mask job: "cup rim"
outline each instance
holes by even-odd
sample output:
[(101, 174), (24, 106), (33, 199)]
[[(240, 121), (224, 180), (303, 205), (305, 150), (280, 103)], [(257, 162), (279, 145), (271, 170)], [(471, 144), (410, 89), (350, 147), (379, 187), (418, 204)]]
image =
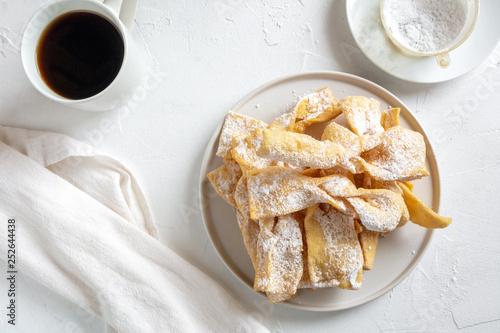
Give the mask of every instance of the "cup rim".
[[(41, 93), (48, 98), (59, 103), (70, 105), (75, 104), (81, 104), (95, 100), (111, 89), (113, 85), (122, 75), (125, 62), (128, 61), (128, 54), (129, 42), (126, 33), (127, 29), (117, 15), (108, 7), (102, 3), (91, 0), (80, 0), (80, 2), (91, 3), (106, 12), (106, 15), (94, 10), (88, 9), (74, 9), (66, 10), (50, 18), (47, 24), (38, 30), (39, 34), (34, 42), (27, 36), (27, 30), (36, 18), (51, 7), (57, 6), (61, 4), (75, 4), (75, 1), (67, 0), (62, 0), (49, 3), (43, 6), (35, 12), (26, 25), (21, 44), (21, 56), (24, 70), (33, 86)], [(74, 11), (90, 12), (104, 17), (118, 30), (122, 39), (124, 46), (124, 53), (120, 69), (111, 83), (97, 94), (81, 99), (70, 99), (62, 96), (53, 91), (41, 78), (36, 59), (36, 54), (26, 54), (28, 45), (35, 42), (35, 51), (37, 47), (40, 37), (49, 24), (62, 15), (69, 13)], [(31, 64), (26, 62), (26, 57), (31, 57), (35, 55), (34, 66), (34, 71), (27, 68)], [(41, 89), (38, 82), (34, 82), (33, 75), (38, 75), (42, 83), (48, 90)]]
[(418, 56), (433, 56), (442, 55), (450, 52), (454, 50), (464, 43), (470, 36), (475, 28), (479, 14), (480, 2), (479, 0), (474, 0), (474, 11), (472, 24), (467, 32), (458, 42), (451, 46), (445, 49), (434, 52), (420, 52), (409, 48), (401, 44), (393, 35), (389, 30), (386, 25), (384, 17), (384, 5), (387, 0), (380, 0), (380, 5), (379, 9), (380, 13), (380, 17), (384, 30), (391, 41), (399, 48), (403, 51), (411, 55)]

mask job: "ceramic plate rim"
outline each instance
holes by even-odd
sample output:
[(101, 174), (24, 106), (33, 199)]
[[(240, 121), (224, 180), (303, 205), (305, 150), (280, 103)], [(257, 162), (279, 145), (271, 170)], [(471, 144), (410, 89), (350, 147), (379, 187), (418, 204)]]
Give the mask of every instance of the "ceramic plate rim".
[[(368, 80), (358, 76), (346, 73), (333, 71), (312, 71), (284, 76), (271, 81), (260, 86), (241, 99), (231, 110), (236, 112), (253, 98), (263, 92), (272, 87), (291, 80), (309, 77), (323, 76), (333, 80), (357, 82), (368, 86), (378, 93), (388, 96), (398, 101), (403, 117), (420, 133), (424, 136), (427, 151), (426, 160), (430, 165), (433, 184), (433, 198), (432, 207), (434, 211), (439, 212), (441, 184), (438, 165), (433, 149), (423, 128), (410, 110), (400, 99), (384, 88)], [(215, 154), (215, 147), (222, 128), (222, 122), (215, 129), (208, 142), (201, 165), (199, 184), (200, 205), (202, 220), (210, 240), (220, 258), (228, 269), (240, 282), (253, 291), (251, 284), (243, 275), (238, 268), (231, 265), (231, 261), (224, 252), (212, 225), (208, 223), (210, 219), (207, 209), (208, 201), (205, 190), (205, 186), (211, 186), (206, 176), (209, 163)], [(433, 238), (434, 230), (428, 228), (426, 237), (423, 243), (424, 248), (416, 255), (414, 260), (393, 280), (375, 293), (367, 297), (346, 305), (322, 307), (317, 307), (292, 303), (287, 301), (280, 303), (293, 308), (317, 312), (338, 311), (356, 307), (374, 300), (391, 290), (406, 278), (415, 268), (426, 253)], [(264, 293), (256, 292), (262, 297)]]

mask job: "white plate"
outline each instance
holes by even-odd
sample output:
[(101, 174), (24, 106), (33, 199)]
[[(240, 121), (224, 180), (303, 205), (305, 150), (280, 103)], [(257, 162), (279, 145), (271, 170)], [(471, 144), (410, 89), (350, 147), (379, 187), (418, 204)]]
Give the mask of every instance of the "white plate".
[[(275, 117), (290, 110), (298, 101), (299, 97), (329, 85), (337, 99), (352, 95), (361, 95), (375, 98), (381, 102), (383, 109), (393, 105), (401, 107), (402, 125), (424, 134), (427, 145), (427, 166), (431, 175), (415, 182), (414, 192), (437, 212), (439, 204), (439, 176), (435, 158), (426, 136), (418, 122), (403, 103), (388, 91), (371, 82), (353, 75), (334, 72), (314, 72), (285, 77), (269, 83), (257, 89), (237, 104), (232, 110), (236, 112), (254, 117), (270, 123)], [(284, 304), (294, 307), (308, 310), (319, 311), (341, 310), (359, 305), (375, 299), (390, 290), (406, 277), (420, 260), (429, 244), (433, 231), (409, 223), (404, 227), (392, 232), (389, 236), (380, 240), (373, 269), (364, 273), (364, 280), (360, 290), (351, 291), (334, 288), (321, 289), (317, 291), (300, 290), (295, 300), (288, 300)], [(215, 132), (207, 146), (201, 169), (200, 184), (201, 210), (208, 234), (218, 253), (229, 269), (246, 285), (251, 288), (254, 275), (253, 266), (244, 246), (242, 237), (236, 221), (235, 210), (216, 194), (205, 175), (222, 164), (222, 159), (215, 156), (221, 125)]]
[(449, 67), (445, 69), (439, 68), (434, 57), (414, 57), (403, 54), (388, 38), (381, 23), (379, 8), (380, 0), (346, 0), (346, 9), (349, 26), (356, 42), (362, 51), (373, 63), (386, 72), (401, 79), (413, 82), (432, 83), (446, 81), (460, 76), (472, 70), (482, 63), (492, 52), (500, 39), (500, 0), (481, 0), (479, 16), (474, 30), (469, 38), (460, 46), (450, 53), (451, 63)]

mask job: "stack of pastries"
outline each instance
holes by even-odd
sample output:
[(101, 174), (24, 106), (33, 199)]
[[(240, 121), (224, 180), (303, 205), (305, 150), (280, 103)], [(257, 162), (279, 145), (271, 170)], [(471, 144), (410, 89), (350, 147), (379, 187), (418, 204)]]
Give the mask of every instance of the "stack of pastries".
[[(236, 209), (236, 215), (245, 245), (255, 270), (254, 289), (266, 293), (272, 303), (294, 298), (299, 288), (315, 289), (329, 287), (355, 290), (360, 288), (364, 271), (372, 268), (379, 236), (384, 236), (410, 221), (427, 228), (443, 228), (451, 223), (451, 219), (440, 216), (427, 207), (412, 191), (414, 180), (427, 176), (425, 141), (421, 134), (402, 127), (399, 120), (399, 107), (381, 111), (379, 100), (355, 95), (337, 101), (328, 86), (302, 98), (291, 111), (282, 115), (270, 124), (229, 111), (221, 131), (217, 153), (225, 162), (207, 176), (219, 195)], [(315, 138), (305, 133), (309, 125), (328, 122), (320, 138)], [(350, 127), (343, 126), (334, 120), (342, 114)]]

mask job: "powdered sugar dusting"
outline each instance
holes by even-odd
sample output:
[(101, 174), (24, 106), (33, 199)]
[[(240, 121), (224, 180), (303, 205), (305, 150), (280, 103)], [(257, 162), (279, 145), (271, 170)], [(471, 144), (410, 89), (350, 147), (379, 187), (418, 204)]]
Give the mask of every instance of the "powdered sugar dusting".
[(245, 170), (249, 170), (263, 168), (270, 166), (276, 165), (276, 161), (269, 159), (263, 158), (257, 155), (257, 151), (260, 146), (263, 138), (254, 132), (248, 136), (244, 139), (239, 140), (239, 143), (232, 149), (231, 154), (234, 159), (242, 166), (243, 166)]
[(233, 206), (236, 207), (236, 204), (234, 200), (234, 194), (237, 184), (239, 180), (242, 175), (241, 169), (239, 165), (233, 161), (224, 164), (209, 174), (208, 177), (213, 186), (219, 195), (225, 200)]
[(273, 231), (273, 236), (275, 239), (273, 246), (269, 251), (267, 266), (269, 275), (269, 283), (265, 291), (273, 293), (284, 294), (287, 298), (291, 295), (295, 294), (298, 284), (302, 276), (303, 263), (302, 252), (303, 247), (302, 240), (302, 236), (298, 222), (293, 215), (285, 215), (279, 217)]
[(277, 117), (270, 127), (274, 129), (276, 128), (279, 129), (285, 129), (287, 130), (291, 128), (295, 120), (295, 113), (293, 110), (292, 112), (286, 113), (282, 115)]
[(308, 244), (315, 241), (320, 242), (323, 250), (319, 257), (314, 257), (315, 252), (309, 254), (309, 262), (311, 281), (315, 283), (332, 280), (339, 280), (343, 279), (349, 281), (353, 289), (359, 289), (360, 283), (356, 282), (360, 270), (363, 264), (363, 257), (361, 247), (355, 230), (353, 217), (344, 214), (334, 209), (330, 209), (326, 212), (318, 207), (314, 212), (311, 220), (306, 220), (306, 236), (308, 231), (309, 223), (314, 223), (317, 227), (316, 232), (319, 232), (314, 239), (308, 238)]
[(256, 119), (229, 111), (228, 112), (220, 136), (218, 149), (215, 155), (225, 158), (230, 157), (230, 152), (233, 147), (233, 140), (242, 140), (252, 132), (259, 128), (262, 129), (269, 127), (266, 123)]
[(328, 89), (322, 89), (322, 90), (312, 93), (303, 98), (308, 100), (307, 107), (309, 111), (303, 120), (314, 119), (333, 105), (337, 101), (333, 97)]
[(406, 181), (420, 178), (429, 174), (425, 165), (425, 142), (421, 134), (403, 128), (399, 126), (394, 126), (381, 134), (371, 135), (365, 135), (358, 137), (351, 142), (345, 142), (341, 145), (331, 141), (319, 141), (307, 135), (282, 131), (268, 130), (263, 130), (263, 142), (257, 154), (268, 159), (282, 161), (300, 167), (308, 167), (318, 169), (326, 169), (339, 166), (353, 173), (367, 172), (371, 176), (379, 180), (397, 180)]
[(379, 134), (385, 131), (381, 124), (381, 119), (380, 102), (372, 98), (368, 98), (360, 96), (354, 96), (352, 97), (346, 97), (340, 101), (340, 105), (343, 112), (346, 117), (353, 132), (359, 135), (370, 134), (368, 135)]
[(286, 214), (298, 211), (311, 206), (318, 202), (325, 201), (323, 193), (316, 187), (312, 178), (306, 177), (301, 175), (300, 171), (278, 167), (271, 167), (249, 173), (248, 178), (248, 189), (250, 204), (250, 214), (251, 218), (256, 219)]
[[(269, 230), (266, 229), (265, 223), (271, 221), (259, 220), (259, 224), (260, 232), (258, 236), (257, 243), (257, 252), (256, 263), (257, 265), (254, 283), (254, 290), (260, 291), (264, 292), (269, 284), (269, 278), (266, 266), (266, 263), (269, 251), (274, 245), (276, 241), (276, 239)], [(274, 219), (272, 221), (274, 224)]]
[(365, 165), (372, 176), (381, 180), (398, 180), (405, 181), (420, 178), (428, 175), (425, 163), (426, 151), (425, 146), (425, 142), (421, 134), (395, 125), (384, 132), (384, 138), (380, 144), (371, 150), (366, 152), (361, 155), (369, 165)]
[(386, 4), (382, 13), (386, 28), (400, 44), (409, 49), (414, 51), (426, 53), (432, 53), (447, 49), (454, 42), (461, 32), (467, 17), (467, 8), (466, 1), (462, 0), (414, 0), (410, 1), (392, 0), (386, 0)]
[(247, 178), (244, 174), (238, 182), (234, 194), (234, 200), (239, 213), (246, 219), (250, 219), (249, 205), (249, 201), (247, 183)]
[[(357, 214), (362, 222), (369, 230), (378, 231), (389, 231), (394, 229), (398, 224), (404, 213), (405, 204), (400, 194), (388, 190), (378, 189), (373, 190), (357, 189), (354, 185), (346, 176), (338, 175), (333, 175), (321, 178), (310, 177), (302, 175), (299, 171), (278, 167), (271, 167), (248, 174), (248, 190), (250, 217), (255, 220), (263, 218), (267, 218), (299, 211), (319, 203), (329, 203), (338, 209), (342, 209), (347, 213)], [(350, 205), (344, 205), (343, 200), (348, 201)]]
[(368, 190), (360, 189), (360, 195), (355, 197), (345, 198), (351, 204), (358, 215), (361, 222), (368, 230), (383, 232), (394, 230), (398, 225), (406, 207), (402, 198), (400, 195), (389, 190)]
[(340, 175), (332, 175), (324, 182), (318, 186), (325, 191), (330, 195), (334, 197), (346, 197), (351, 196), (357, 194), (358, 191), (355, 186), (348, 177)]
[(258, 155), (269, 159), (281, 161), (300, 167), (308, 167), (320, 169), (330, 168), (341, 164), (347, 168), (352, 168), (349, 159), (357, 154), (353, 151), (347, 150), (342, 146), (336, 143), (329, 141), (320, 141), (304, 134), (271, 130), (263, 130), (263, 142), (260, 149), (257, 152)]

